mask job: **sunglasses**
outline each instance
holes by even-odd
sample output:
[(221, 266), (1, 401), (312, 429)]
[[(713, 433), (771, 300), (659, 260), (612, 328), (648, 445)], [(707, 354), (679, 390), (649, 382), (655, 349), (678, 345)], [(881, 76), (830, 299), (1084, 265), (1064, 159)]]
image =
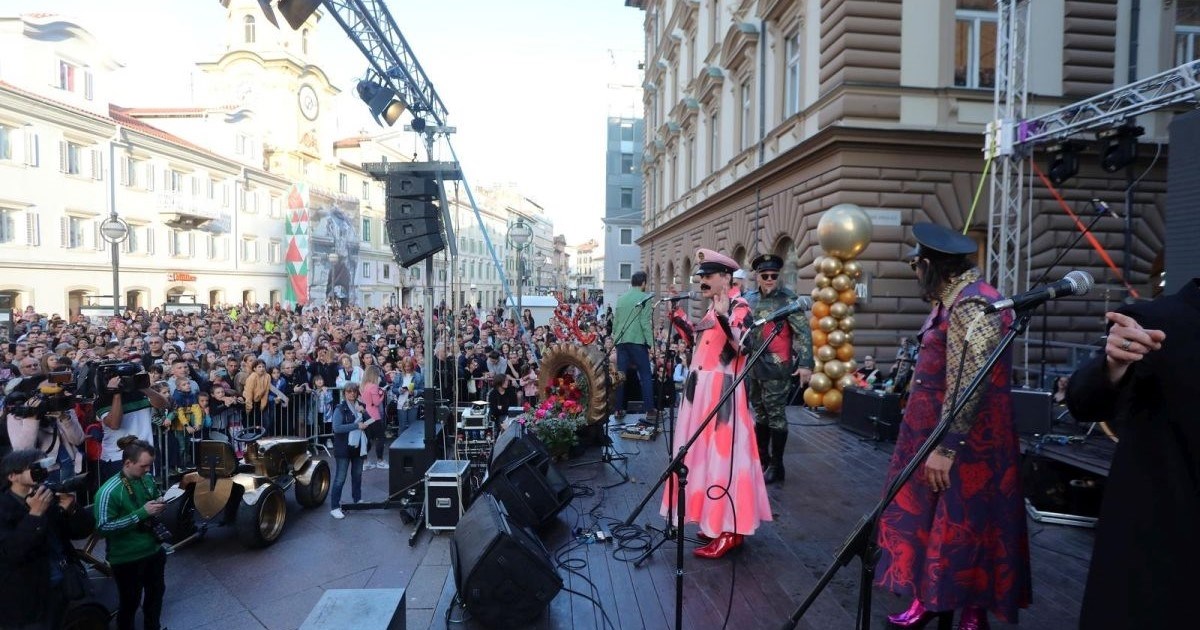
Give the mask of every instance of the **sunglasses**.
[(908, 263), (912, 271), (916, 271), (918, 267), (918, 263), (919, 261), (918, 259), (914, 259), (908, 262)]
[(778, 278), (779, 274), (775, 273), (760, 273), (758, 278), (765, 280), (773, 280)]

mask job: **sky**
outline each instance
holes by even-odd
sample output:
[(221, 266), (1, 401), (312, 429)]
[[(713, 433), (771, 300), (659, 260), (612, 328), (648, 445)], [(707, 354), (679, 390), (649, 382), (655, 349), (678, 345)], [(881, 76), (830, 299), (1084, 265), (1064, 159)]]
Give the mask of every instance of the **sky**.
[[(609, 115), (640, 115), (640, 96), (625, 87), (640, 82), (636, 66), (643, 54), (643, 11), (624, 6), (624, 0), (385, 0), (388, 8), (449, 113), (447, 123), (458, 129), (452, 140), (468, 182), (473, 186), (501, 183), (515, 183), (528, 197), (543, 206), (570, 245), (601, 235), (604, 200), (605, 123)], [(214, 59), (224, 46), (225, 9), (214, 0), (2, 0), (0, 14), (43, 12), (77, 18), (123, 65), (112, 100), (120, 106), (191, 106), (190, 81), (194, 61)], [(342, 92), (337, 107), (341, 131), (349, 137), (361, 129), (380, 130), (353, 92), (368, 63), (335, 21), (327, 16), (319, 23), (315, 43), (321, 67)], [(414, 151), (420, 144), (411, 133)], [(451, 159), (446, 151), (437, 159)], [(393, 129), (408, 121), (407, 115)]]

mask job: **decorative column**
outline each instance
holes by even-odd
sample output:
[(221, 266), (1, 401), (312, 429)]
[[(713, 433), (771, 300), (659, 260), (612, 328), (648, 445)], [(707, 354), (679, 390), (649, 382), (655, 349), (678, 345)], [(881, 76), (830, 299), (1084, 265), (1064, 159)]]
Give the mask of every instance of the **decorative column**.
[(818, 222), (818, 242), (826, 255), (817, 257), (813, 262), (817, 273), (814, 280), (813, 305), (810, 321), (815, 361), (813, 375), (803, 397), (806, 405), (813, 408), (821, 406), (833, 413), (841, 412), (844, 388), (854, 385), (854, 373), (858, 368), (854, 353), (855, 305), (857, 297), (855, 286), (862, 273), (861, 265), (856, 259), (870, 243), (872, 228), (869, 216), (856, 204), (839, 204), (827, 211)]

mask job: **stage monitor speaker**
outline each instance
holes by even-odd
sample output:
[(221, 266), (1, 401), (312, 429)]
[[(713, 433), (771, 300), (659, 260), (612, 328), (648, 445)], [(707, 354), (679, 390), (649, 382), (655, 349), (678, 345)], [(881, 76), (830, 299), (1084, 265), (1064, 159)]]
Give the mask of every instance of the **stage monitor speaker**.
[(386, 177), (385, 192), (388, 197), (393, 198), (431, 200), (439, 197), (436, 178), (427, 175), (407, 174), (391, 174)]
[(574, 490), (566, 479), (549, 460), (542, 460), (535, 452), (488, 475), (480, 489), (480, 493), (489, 493), (504, 504), (509, 515), (519, 524), (533, 528), (539, 528), (551, 522), (574, 498)]
[(490, 628), (507, 628), (522, 627), (539, 617), (564, 585), (555, 570), (548, 552), (535, 535), (510, 521), (502, 504), (487, 494), (478, 497), (460, 520), (451, 540), (450, 549), (456, 589), (465, 609), (473, 619)]
[(865, 437), (892, 441), (896, 439), (901, 419), (900, 394), (857, 388), (847, 388), (843, 395), (843, 406), (840, 423), (843, 428)]
[(1014, 424), (1019, 434), (1030, 435), (1051, 433), (1054, 416), (1052, 392), (1040, 390), (1020, 389), (1012, 389), (1011, 396)]
[(531, 432), (525, 431), (524, 426), (517, 422), (510, 422), (508, 426), (495, 441), (489, 468), (489, 473), (495, 473), (518, 461), (534, 456), (534, 465), (541, 465), (550, 461), (551, 457), (548, 450)]
[(435, 437), (427, 450), (426, 445), (424, 420), (413, 423), (398, 435), (389, 447), (389, 495), (393, 495), (411, 486), (423, 482), (426, 472), (434, 462), (442, 458), (441, 438), (442, 424), (435, 424)]

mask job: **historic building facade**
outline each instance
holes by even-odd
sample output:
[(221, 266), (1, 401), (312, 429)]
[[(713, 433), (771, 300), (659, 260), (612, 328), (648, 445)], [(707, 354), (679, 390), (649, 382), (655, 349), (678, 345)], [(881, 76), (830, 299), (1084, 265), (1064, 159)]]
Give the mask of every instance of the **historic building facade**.
[[(889, 355), (899, 336), (915, 334), (926, 313), (903, 255), (912, 242), (911, 224), (928, 220), (968, 230), (985, 251), (989, 210), (986, 181), (978, 205), (971, 206), (984, 173), (983, 132), (992, 116), (997, 13), (992, 0), (938, 0), (927, 2), (838, 0), (626, 0), (646, 14), (644, 186), (645, 214), (640, 254), (655, 291), (689, 282), (696, 247), (718, 247), (746, 265), (758, 252), (784, 255), (786, 284), (804, 295), (812, 288), (812, 260), (820, 253), (814, 228), (823, 211), (839, 203), (858, 203), (874, 222), (874, 240), (863, 255), (865, 273), (857, 315), (859, 352)], [(1172, 67), (1196, 52), (1188, 36), (1196, 15), (1175, 14), (1184, 3), (1142, 4), (1136, 38), (1130, 38), (1130, 2), (1069, 0), (1031, 3), (1030, 116), (1127, 84), (1131, 41), (1136, 41), (1136, 80)], [(1138, 119), (1145, 128), (1133, 199), (1132, 282), (1143, 296), (1152, 294), (1152, 269), (1163, 248), (1167, 111)], [(1103, 329), (1100, 315), (1126, 294), (1094, 250), (1081, 245), (1050, 272), (1054, 279), (1073, 268), (1089, 269), (1102, 285), (1087, 299), (1055, 302), (1043, 328), (1056, 341), (1093, 342)], [(1038, 277), (1074, 236), (1074, 223), (1038, 181), (1026, 190), (1030, 226), (1021, 282)], [(1123, 211), (1126, 175), (1104, 173), (1094, 143), (1080, 157), (1080, 173), (1059, 188), (1074, 211), (1091, 214), (1087, 202), (1096, 197)], [(1094, 230), (1100, 243), (1119, 261), (1125, 242), (1121, 220), (1100, 220)], [(1047, 155), (1038, 151), (1033, 160), (1045, 172)]]

